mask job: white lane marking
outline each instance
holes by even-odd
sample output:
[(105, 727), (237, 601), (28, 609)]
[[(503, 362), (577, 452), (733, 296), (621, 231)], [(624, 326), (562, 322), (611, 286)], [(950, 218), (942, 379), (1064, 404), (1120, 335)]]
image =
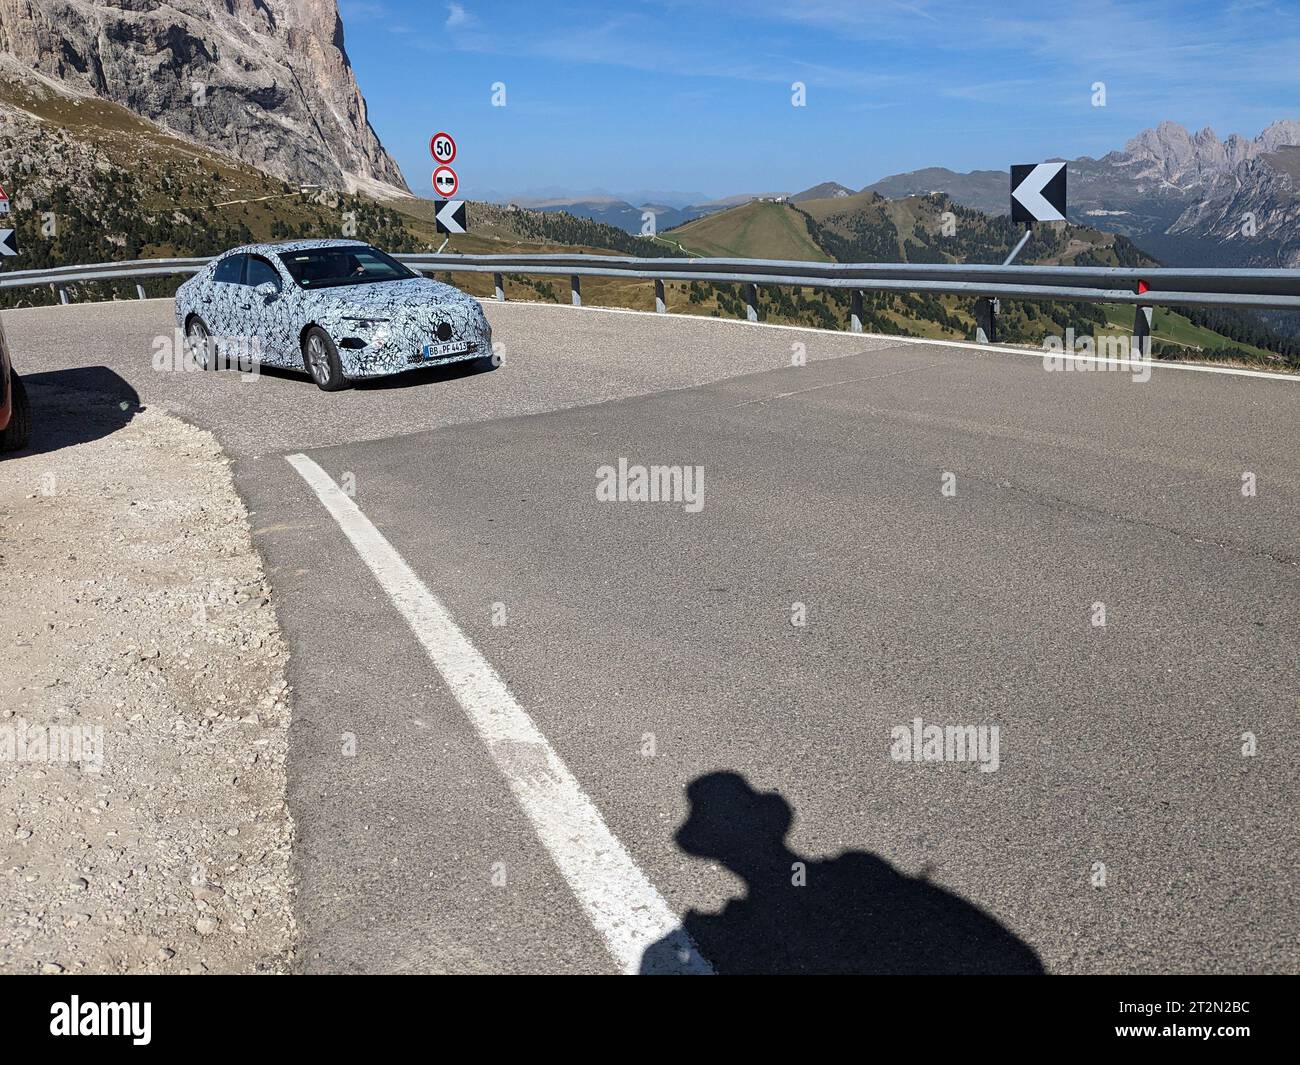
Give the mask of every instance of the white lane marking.
[(669, 936), (682, 971), (705, 974), (713, 971), (660, 894), (604, 822), (598, 810), (503, 681), (408, 564), (350, 498), (319, 465), (302, 453), (286, 456), (333, 517), (412, 630), (483, 741), (538, 836), (622, 971), (637, 974), (645, 948)]
[[(500, 302), (491, 297), (475, 297), (482, 306), (495, 308), (517, 306), (532, 308), (545, 307), (563, 311), (635, 315), (659, 319), (673, 318), (753, 329), (784, 330), (838, 336), (847, 340), (864, 339), (887, 341), (891, 347), (896, 344), (929, 345), (958, 348), (982, 354), (1001, 354), (1042, 359), (1045, 354), (1073, 362), (1095, 363), (1097, 357), (1073, 353), (1047, 353), (1040, 349), (987, 345), (970, 342), (870, 333), (852, 333), (845, 330), (829, 329), (774, 323), (753, 323), (743, 320), (673, 312), (661, 313), (634, 309), (584, 305), (580, 307), (564, 304), (519, 300)], [(1125, 360), (1119, 365), (1166, 370), (1183, 370), (1195, 372), (1285, 381), (1295, 384), (1300, 382), (1300, 374), (1253, 370), (1234, 367), (1152, 359), (1148, 361)], [(885, 348), (866, 349), (874, 352)]]

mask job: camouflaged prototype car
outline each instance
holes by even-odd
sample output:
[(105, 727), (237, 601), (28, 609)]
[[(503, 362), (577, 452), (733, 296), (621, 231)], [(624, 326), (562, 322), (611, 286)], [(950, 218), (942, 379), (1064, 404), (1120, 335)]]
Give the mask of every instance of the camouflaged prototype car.
[(478, 302), (451, 286), (423, 277), (374, 247), (357, 240), (302, 240), (284, 243), (246, 245), (223, 254), (178, 288), (175, 301), (176, 319), (199, 363), (209, 369), (220, 362), (220, 353), (233, 347), (263, 364), (307, 371), (322, 390), (344, 389), (353, 380), (394, 374), (427, 366), (482, 359), (494, 367), (501, 361), (492, 351), (491, 329)]

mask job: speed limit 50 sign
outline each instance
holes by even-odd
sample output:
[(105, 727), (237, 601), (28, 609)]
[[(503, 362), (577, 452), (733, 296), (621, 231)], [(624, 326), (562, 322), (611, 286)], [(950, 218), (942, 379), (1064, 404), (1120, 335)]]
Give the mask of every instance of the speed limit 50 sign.
[(431, 154), (436, 162), (444, 165), (452, 162), (456, 155), (456, 144), (454, 140), (448, 133), (440, 131), (433, 136), (430, 143)]

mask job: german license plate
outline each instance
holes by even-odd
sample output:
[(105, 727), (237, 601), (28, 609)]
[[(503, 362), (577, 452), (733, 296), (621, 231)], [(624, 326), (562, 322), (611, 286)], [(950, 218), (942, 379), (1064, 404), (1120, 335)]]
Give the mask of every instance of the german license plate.
[(423, 345), (421, 352), (421, 357), (427, 360), (438, 359), (468, 353), (471, 349), (470, 343), (463, 341), (450, 341)]

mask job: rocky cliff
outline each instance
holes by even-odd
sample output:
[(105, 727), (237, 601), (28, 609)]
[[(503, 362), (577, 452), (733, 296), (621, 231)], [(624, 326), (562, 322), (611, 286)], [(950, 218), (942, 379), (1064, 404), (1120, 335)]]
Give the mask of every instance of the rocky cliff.
[(1205, 197), (1187, 209), (1168, 231), (1174, 236), (1189, 235), (1217, 241), (1230, 253), (1232, 263), (1259, 266), (1300, 267), (1300, 147), (1280, 147), (1275, 151), (1261, 153), (1229, 171), (1220, 174), (1210, 186)]
[(344, 47), (342, 23), (333, 0), (0, 0), (0, 51), (13, 58), (6, 66), (34, 70), (76, 93), (109, 99), (185, 138), (220, 149), (279, 178), (383, 195), (407, 191), (406, 181), (369, 124), (365, 105)]

